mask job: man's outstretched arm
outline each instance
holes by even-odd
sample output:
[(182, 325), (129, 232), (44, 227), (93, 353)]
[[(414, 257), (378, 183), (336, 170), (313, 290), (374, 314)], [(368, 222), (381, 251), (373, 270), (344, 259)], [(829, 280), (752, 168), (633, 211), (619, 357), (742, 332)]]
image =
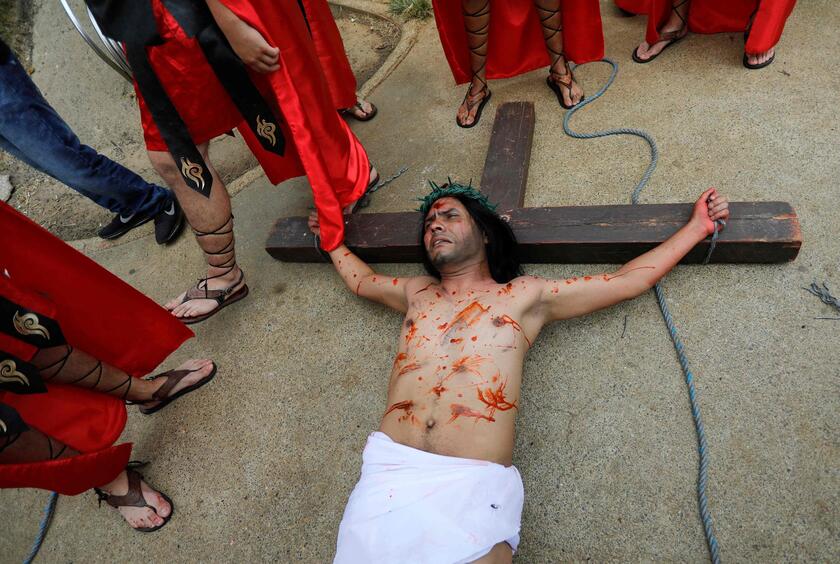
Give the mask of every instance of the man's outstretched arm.
[(686, 254), (715, 230), (715, 221), (729, 219), (728, 200), (717, 193), (716, 189), (711, 188), (702, 194), (696, 203), (690, 221), (670, 238), (650, 251), (629, 262), (613, 273), (561, 280), (546, 280), (542, 289), (539, 309), (544, 322), (581, 316), (638, 296), (651, 288), (673, 268)]
[[(378, 274), (366, 263), (353, 253), (343, 243), (329, 253), (331, 261), (347, 287), (358, 296), (380, 303), (403, 313), (407, 311), (408, 305), (406, 294), (406, 285), (412, 278), (397, 278), (385, 276)], [(309, 227), (317, 236), (319, 233), (319, 226), (316, 213), (312, 212), (309, 219)]]

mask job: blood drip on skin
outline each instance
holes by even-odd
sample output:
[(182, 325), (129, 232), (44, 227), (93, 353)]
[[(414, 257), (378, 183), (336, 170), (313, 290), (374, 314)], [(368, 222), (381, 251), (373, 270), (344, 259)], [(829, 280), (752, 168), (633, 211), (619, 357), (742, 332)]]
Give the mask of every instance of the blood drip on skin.
[(448, 390), (446, 387), (442, 386), (442, 382), (438, 384), (431, 388), (431, 392), (435, 394), (438, 398), (440, 397), (442, 393)]
[(395, 286), (397, 285), (399, 280), (397, 279), (399, 278), (395, 278), (392, 280), (392, 284)]
[(489, 388), (482, 390), (480, 386), (477, 389), (478, 399), (488, 407), (490, 418), (494, 415), (496, 410), (503, 411), (507, 411), (511, 409), (519, 409), (515, 401), (511, 402), (506, 399), (504, 391), (506, 380), (495, 389)]
[(346, 251), (343, 255), (345, 257), (350, 255), (351, 253), (350, 251)]
[(609, 281), (616, 278), (623, 276), (637, 270), (646, 269), (655, 269), (655, 266), (640, 266), (642, 267), (637, 267), (611, 277), (606, 275), (605, 276), (605, 281)]
[(512, 290), (513, 284), (511, 283), (507, 283), (502, 289), (497, 292), (497, 295), (501, 296), (504, 295), (510, 295)]
[(435, 282), (431, 282), (426, 286), (416, 292), (415, 291), (415, 295), (427, 290), (429, 287), (435, 284)]
[(398, 377), (403, 375), (421, 368), (421, 364), (415, 362), (406, 365), (399, 370)]
[(398, 410), (404, 410), (406, 414), (399, 416), (398, 421), (401, 422), (406, 420), (410, 420), (413, 423), (417, 421), (413, 413), (414, 403), (410, 400), (405, 400), (407, 401), (398, 402), (389, 407), (383, 416), (383, 418), (385, 417), (393, 411)]
[(515, 331), (520, 332), (530, 348), (531, 342), (525, 334), (518, 322), (513, 319), (507, 315), (503, 315), (493, 318), (493, 322), (494, 326), (498, 327), (502, 327), (507, 324), (511, 325)]
[(476, 324), (481, 318), (485, 314), (489, 311), (490, 307), (483, 307), (478, 301), (474, 301), (457, 313), (453, 319), (442, 330), (444, 338), (447, 333), (453, 330), (455, 326), (461, 324), (470, 327)]
[(407, 344), (413, 339), (417, 331), (417, 327), (413, 319), (407, 319), (406, 322), (406, 327), (408, 327), (408, 331), (405, 338)]
[(477, 335), (476, 337), (475, 335), (471, 337), (471, 341), (475, 342), (477, 339)]
[(451, 413), (451, 417), (447, 423), (451, 423), (459, 417), (472, 417), (477, 420), (484, 419), (490, 422), (495, 422), (495, 419), (490, 415), (486, 415), (460, 404), (453, 404), (450, 405)]
[(452, 338), (454, 339), (450, 339), (450, 343), (453, 344), (458, 344), (462, 342), (464, 340), (461, 338)]

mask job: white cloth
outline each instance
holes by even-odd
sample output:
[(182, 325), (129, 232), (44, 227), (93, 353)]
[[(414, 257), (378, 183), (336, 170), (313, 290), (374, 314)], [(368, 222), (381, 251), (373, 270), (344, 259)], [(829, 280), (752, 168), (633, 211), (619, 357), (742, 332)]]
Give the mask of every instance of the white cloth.
[(515, 552), (518, 544), (524, 491), (520, 474), (514, 466), (506, 467), (492, 462), (438, 455), (396, 443), (384, 433), (374, 432), (369, 437), (363, 453), (361, 476), (350, 497), (340, 526), (334, 564), (415, 563), (446, 564), (471, 562), (485, 555), (498, 543), (506, 541)]

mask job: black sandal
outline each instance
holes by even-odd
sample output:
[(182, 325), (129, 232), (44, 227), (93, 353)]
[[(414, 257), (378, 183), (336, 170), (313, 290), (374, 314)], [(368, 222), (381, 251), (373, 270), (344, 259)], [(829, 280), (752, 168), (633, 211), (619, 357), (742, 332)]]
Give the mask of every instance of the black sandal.
[[(150, 377), (145, 380), (149, 381), (163, 377), (167, 379), (152, 395), (152, 399), (148, 400), (128, 402), (128, 403), (140, 405), (139, 411), (145, 415), (150, 415), (159, 411), (178, 398), (191, 392), (201, 387), (211, 381), (217, 373), (218, 366), (213, 362), (211, 371), (206, 377), (191, 385), (185, 387), (170, 396), (169, 393), (182, 379), (188, 375), (202, 369), (186, 370), (172, 370)], [(143, 405), (157, 400), (158, 403), (151, 407), (143, 407)]]
[[(479, 123), (484, 107), (490, 99), (492, 95), (487, 83), (479, 74), (486, 66), (486, 50), (483, 54), (481, 50), (487, 46), (488, 38), (484, 37), (483, 42), (475, 46), (467, 46), (471, 53), (484, 59), (480, 67), (474, 70), (472, 74), (472, 81), (478, 80), (481, 84), (481, 88), (470, 96), (473, 86), (472, 82), (469, 87), (461, 104), (467, 103), (467, 115), (477, 106), (478, 108), (472, 122), (468, 124), (461, 123), (456, 114), (455, 122), (458, 126), (465, 129), (473, 128)], [(481, 18), (489, 15), (489, 0), (484, 5), (474, 13), (463, 11), (463, 18)], [(475, 37), (488, 36), (489, 32), (489, 17), (487, 23), (472, 31), (467, 26), (467, 34)], [(481, 101), (476, 98), (483, 93)]]
[[(372, 120), (377, 115), (378, 111), (377, 107), (371, 102), (367, 102), (371, 107), (370, 112), (366, 112), (357, 98), (357, 102), (350, 108), (341, 109), (340, 113), (345, 116), (351, 117), (356, 120), (362, 122), (366, 122)], [(365, 117), (359, 117), (352, 109), (357, 109), (363, 113)]]
[(680, 4), (672, 6), (672, 10), (677, 14), (678, 18), (682, 21), (682, 25), (678, 30), (660, 33), (659, 38), (651, 47), (662, 42), (667, 42), (660, 52), (647, 59), (640, 58), (638, 54), (638, 46), (632, 51), (632, 58), (636, 63), (643, 64), (649, 63), (655, 59), (667, 49), (685, 38), (688, 34), (688, 24), (686, 19), (677, 10), (691, 0), (684, 0)]
[[(99, 502), (100, 508), (103, 501), (115, 508), (126, 507), (132, 507), (149, 508), (157, 514), (157, 510), (152, 506), (147, 503), (141, 488), (142, 475), (133, 469), (145, 466), (146, 463), (136, 462), (130, 462), (125, 469), (128, 480), (128, 491), (125, 495), (117, 496), (109, 494), (98, 488), (94, 488)], [(165, 520), (160, 525), (153, 527), (132, 527), (135, 531), (147, 533), (153, 532), (159, 530), (169, 522), (174, 513), (175, 505), (166, 494), (156, 490), (159, 495), (170, 505), (170, 512), (168, 516), (162, 518)]]

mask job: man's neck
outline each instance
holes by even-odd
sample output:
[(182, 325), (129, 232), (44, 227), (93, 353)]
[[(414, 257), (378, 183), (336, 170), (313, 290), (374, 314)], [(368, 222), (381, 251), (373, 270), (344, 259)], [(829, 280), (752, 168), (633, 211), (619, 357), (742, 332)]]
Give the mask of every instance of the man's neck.
[(467, 291), (479, 289), (495, 283), (490, 273), (488, 264), (485, 260), (480, 262), (471, 263), (460, 265), (454, 265), (441, 272), (441, 286), (449, 293), (455, 292), (457, 294), (466, 293)]

